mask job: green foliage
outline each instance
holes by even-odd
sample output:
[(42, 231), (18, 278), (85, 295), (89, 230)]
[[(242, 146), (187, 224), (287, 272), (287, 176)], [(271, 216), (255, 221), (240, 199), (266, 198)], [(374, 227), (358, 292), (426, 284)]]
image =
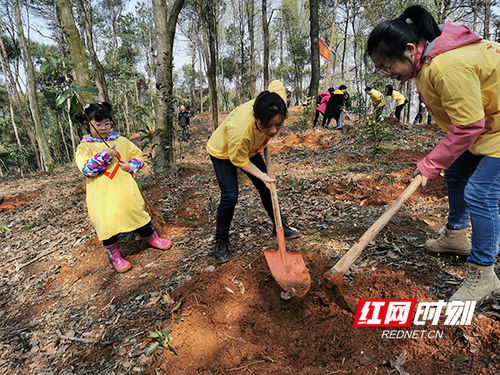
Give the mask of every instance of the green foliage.
[[(89, 92), (97, 95), (97, 91), (95, 88), (86, 86), (70, 86), (60, 92), (56, 99), (55, 103), (56, 107), (64, 108), (64, 111), (68, 113), (73, 122), (78, 122), (75, 117), (75, 116), (83, 111), (83, 107), (79, 97), (79, 93), (84, 92)], [(70, 104), (68, 109), (67, 103), (68, 99)]]
[[(160, 170), (161, 161), (160, 159), (160, 154), (155, 152), (156, 147), (165, 147), (165, 129), (155, 129), (151, 126), (146, 125), (145, 128), (138, 130), (142, 134), (141, 138), (141, 142), (143, 145), (143, 150), (151, 161), (153, 173), (156, 175)], [(157, 141), (160, 140), (160, 142)]]
[(169, 327), (162, 329), (160, 324), (158, 323), (155, 331), (150, 331), (150, 337), (156, 341), (147, 349), (146, 355), (151, 355), (159, 348), (167, 349), (176, 355), (178, 355), (174, 348), (170, 344), (173, 339), (171, 335), (171, 330)]
[(382, 122), (378, 122), (374, 120), (373, 116), (367, 115), (362, 117), (354, 124), (353, 129), (355, 136), (355, 143), (361, 146), (368, 147), (372, 158), (376, 157), (376, 156), (385, 152), (383, 145), (384, 142), (388, 142), (393, 138), (393, 134), (388, 129), (386, 124)]
[(299, 129), (304, 130), (311, 126), (312, 121), (315, 108), (315, 97), (308, 97), (305, 101), (301, 107), (301, 111), (299, 113), (297, 121), (297, 126), (298, 124)]

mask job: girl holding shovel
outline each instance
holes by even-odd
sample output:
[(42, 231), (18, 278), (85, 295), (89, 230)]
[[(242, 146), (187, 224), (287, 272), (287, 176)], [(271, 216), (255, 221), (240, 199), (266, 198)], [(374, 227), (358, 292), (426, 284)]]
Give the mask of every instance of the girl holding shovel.
[(107, 101), (86, 105), (83, 113), (77, 116), (78, 119), (90, 134), (84, 136), (76, 151), (76, 162), (79, 169), (86, 178), (86, 198), (89, 217), (103, 245), (113, 267), (119, 272), (125, 272), (133, 266), (122, 257), (117, 234), (134, 231), (142, 237), (153, 247), (164, 250), (169, 249), (172, 245), (170, 240), (160, 238), (152, 226), (150, 216), (144, 209), (144, 201), (133, 176), (144, 164), (141, 158), (142, 151), (130, 141), (113, 130), (112, 107)]
[[(368, 40), (367, 51), (373, 62), (386, 76), (403, 82), (414, 78), (421, 97), (432, 113), (436, 123), (446, 134), (432, 151), (423, 159), (418, 162), (416, 172), (423, 176), (423, 186), (429, 178), (436, 178), (444, 168), (448, 191), (449, 211), (447, 227), (439, 239), (426, 241), (425, 248), (433, 254), (446, 252), (467, 257), (465, 277), (460, 287), (451, 297), (449, 301), (480, 301), (494, 295), (500, 295), (500, 282), (494, 271), (500, 235), (500, 221), (498, 205), (500, 197), (500, 44), (482, 39), (466, 26), (449, 23), (438, 25), (430, 13), (423, 7), (416, 5), (408, 8), (397, 18), (379, 23), (371, 33)], [(472, 224), (472, 248), (466, 234), (469, 216)]]
[[(228, 261), (230, 255), (229, 240), (229, 233), (232, 220), (239, 193), (237, 172), (240, 168), (250, 179), (259, 192), (262, 204), (270, 217), (274, 222), (271, 196), (267, 184), (276, 183), (267, 173), (266, 165), (261, 154), (270, 139), (278, 134), (287, 116), (286, 93), (285, 87), (280, 81), (276, 80), (269, 84), (268, 90), (261, 92), (255, 100), (248, 101), (234, 109), (212, 134), (207, 144), (207, 150), (210, 156), (221, 192), (221, 197), (217, 212), (214, 256), (217, 262), (222, 263)], [(295, 237), (299, 235), (295, 230), (289, 227), (283, 222), (285, 237)]]

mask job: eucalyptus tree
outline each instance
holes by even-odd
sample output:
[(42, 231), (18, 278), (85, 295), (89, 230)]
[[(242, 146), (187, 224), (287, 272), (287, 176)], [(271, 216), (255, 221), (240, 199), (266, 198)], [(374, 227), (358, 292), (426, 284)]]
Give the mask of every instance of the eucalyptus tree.
[(168, 9), (165, 0), (153, 0), (153, 11), (155, 24), (157, 51), (157, 65), (156, 86), (161, 96), (161, 99), (157, 110), (156, 125), (157, 129), (162, 129), (163, 133), (160, 142), (160, 147), (156, 147), (158, 166), (163, 169), (171, 167), (173, 163), (173, 119), (175, 115), (173, 92), (173, 47), (178, 17), (181, 10), (184, 5), (185, 0), (174, 0)]
[(28, 42), (25, 36), (23, 24), (21, 16), (20, 0), (13, 0), (13, 5), (17, 34), (21, 49), (27, 77), (27, 85), (30, 109), (35, 127), (35, 135), (37, 142), (40, 155), (40, 159), (41, 169), (46, 170), (53, 164), (53, 160), (42, 123), (36, 88), (35, 73), (30, 51), (28, 47)]
[(83, 29), (85, 37), (85, 43), (92, 62), (92, 66), (95, 77), (95, 83), (98, 90), (99, 101), (109, 101), (109, 99), (106, 81), (102, 65), (98, 58), (94, 41), (93, 23), (94, 11), (92, 4), (92, 0), (76, 0), (77, 8), (80, 21), (83, 25)]
[(320, 73), (319, 48), (318, 40), (319, 34), (319, 21), (318, 17), (319, 7), (319, 0), (309, 0), (309, 9), (310, 13), (309, 17), (310, 23), (310, 34), (311, 56), (311, 79), (308, 93), (308, 97), (314, 97), (317, 95), (319, 87)]
[(310, 54), (308, 50), (308, 43), (309, 25), (306, 18), (302, 15), (308, 14), (308, 9), (305, 5), (305, 1), (301, 0), (283, 0), (280, 8), (279, 15), (286, 27), (285, 32), (287, 46), (287, 50), (289, 57), (292, 62), (294, 87), (296, 99), (301, 100), (304, 94), (303, 89), (303, 78), (309, 73), (306, 69), (306, 65), (310, 62)]
[[(89, 66), (89, 60), (84, 45), (77, 28), (72, 10), (72, 3), (68, 0), (54, 0), (56, 6), (58, 19), (68, 45), (69, 52), (69, 56), (72, 66), (76, 84), (82, 87), (89, 87), (93, 86)], [(83, 105), (94, 101), (94, 95), (89, 91), (81, 91), (79, 99)]]
[(270, 47), (269, 24), (270, 20), (268, 18), (268, 9), (267, 0), (261, 0), (262, 2), (261, 10), (262, 22), (262, 28), (263, 50), (263, 80), (264, 88), (267, 88), (269, 81), (269, 65)]

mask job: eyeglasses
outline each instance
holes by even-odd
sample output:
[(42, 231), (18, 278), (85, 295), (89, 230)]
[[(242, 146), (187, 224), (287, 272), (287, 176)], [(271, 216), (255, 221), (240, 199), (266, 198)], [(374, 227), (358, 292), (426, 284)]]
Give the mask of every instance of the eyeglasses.
[(394, 62), (395, 61), (393, 61), (388, 64), (384, 66), (380, 67), (381, 66), (376, 66), (375, 68), (383, 73), (390, 74), (391, 74), (390, 68)]
[(113, 122), (108, 120), (109, 121), (99, 122), (91, 122), (91, 124), (95, 127), (111, 127), (113, 124)]

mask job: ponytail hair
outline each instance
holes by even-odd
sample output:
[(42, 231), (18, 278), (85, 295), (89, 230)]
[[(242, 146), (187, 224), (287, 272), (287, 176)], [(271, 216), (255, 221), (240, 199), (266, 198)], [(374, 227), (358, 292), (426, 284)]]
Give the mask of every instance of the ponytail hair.
[(404, 53), (407, 43), (414, 43), (416, 46), (422, 38), (430, 42), (442, 34), (436, 21), (427, 9), (419, 5), (407, 7), (400, 16), (394, 19), (384, 21), (378, 24), (371, 32), (368, 39), (365, 56), (377, 57), (383, 60), (404, 60)]
[(386, 90), (386, 94), (387, 96), (391, 96), (393, 92), (393, 86), (389, 84), (388, 85), (387, 84), (385, 88)]
[(284, 120), (287, 116), (287, 106), (284, 100), (277, 93), (271, 92), (266, 90), (261, 92), (257, 97), (253, 105), (253, 113), (255, 118), (260, 120), (265, 127), (273, 117), (278, 114), (282, 115)]

